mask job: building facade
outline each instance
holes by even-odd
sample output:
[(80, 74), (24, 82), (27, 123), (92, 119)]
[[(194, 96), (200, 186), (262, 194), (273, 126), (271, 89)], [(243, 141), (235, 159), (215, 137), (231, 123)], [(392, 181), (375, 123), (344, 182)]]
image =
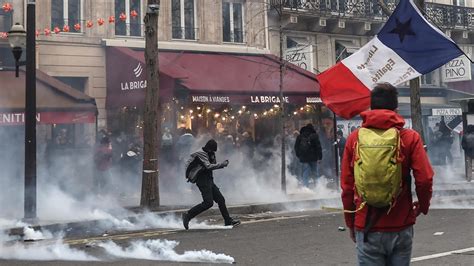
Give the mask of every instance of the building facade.
[[(50, 75), (95, 98), (99, 109), (98, 128), (107, 128), (106, 89), (106, 48), (113, 47), (145, 48), (143, 19), (146, 12), (146, 0), (36, 0), (37, 35), (37, 64), (39, 69)], [(230, 53), (261, 54), (268, 53), (267, 19), (263, 1), (227, 0), (161, 0), (159, 19), (159, 49), (164, 50), (197, 51)], [(0, 6), (7, 2), (12, 4), (13, 10), (7, 13), (0, 13), (0, 32), (8, 32), (11, 25), (18, 22), (24, 25), (26, 15), (25, 0), (0, 0)], [(6, 51), (8, 46), (7, 39), (2, 39), (0, 44)], [(2, 56), (11, 56), (7, 50)]]
[[(283, 26), (283, 54), (287, 60), (317, 74), (322, 72), (353, 53), (370, 40), (385, 23), (387, 16), (379, 4), (379, 0), (366, 0), (362, 1), (344, 0), (289, 0), (284, 2), (281, 14), (278, 10), (280, 1), (271, 1), (271, 11), (269, 11), (270, 39), (270, 50), (275, 54), (279, 53), (280, 42), (279, 25)], [(426, 0), (425, 5), (425, 11), (428, 18), (449, 36), (472, 58), (474, 51), (474, 1), (452, 0)], [(459, 97), (458, 92), (436, 89), (445, 89), (449, 86), (444, 82), (442, 74), (443, 68), (441, 68), (421, 77), (422, 93), (422, 102), (425, 106), (434, 105), (448, 105), (451, 98)], [(388, 9), (393, 10), (399, 0), (386, 0), (385, 2)], [(401, 94), (400, 103), (409, 104), (409, 94)]]

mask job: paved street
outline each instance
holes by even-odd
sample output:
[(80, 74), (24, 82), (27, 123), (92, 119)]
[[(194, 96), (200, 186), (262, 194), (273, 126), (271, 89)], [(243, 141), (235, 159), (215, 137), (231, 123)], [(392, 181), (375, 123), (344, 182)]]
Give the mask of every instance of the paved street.
[[(339, 226), (343, 225), (343, 217), (338, 213), (323, 211), (307, 211), (294, 213), (272, 213), (242, 216), (243, 225), (231, 230), (152, 230), (132, 233), (122, 232), (108, 236), (95, 239), (69, 239), (65, 241), (74, 248), (83, 250), (90, 254), (107, 262), (67, 262), (63, 261), (49, 262), (27, 261), (0, 261), (0, 265), (156, 265), (157, 261), (122, 259), (113, 258), (105, 253), (103, 249), (97, 246), (87, 247), (84, 243), (98, 243), (109, 239), (124, 246), (128, 246), (131, 241), (161, 238), (160, 239), (176, 240), (180, 242), (176, 249), (177, 253), (181, 253), (185, 251), (206, 249), (218, 253), (223, 253), (233, 257), (238, 265), (338, 265), (342, 264), (353, 265), (355, 257), (354, 245), (350, 240), (347, 232), (338, 231)], [(412, 265), (474, 265), (474, 259), (474, 210), (432, 210), (429, 216), (421, 216), (415, 228), (415, 241), (413, 258), (419, 260)], [(424, 256), (471, 248), (456, 254), (434, 258), (424, 258)], [(159, 262), (166, 265), (182, 265), (174, 262)]]

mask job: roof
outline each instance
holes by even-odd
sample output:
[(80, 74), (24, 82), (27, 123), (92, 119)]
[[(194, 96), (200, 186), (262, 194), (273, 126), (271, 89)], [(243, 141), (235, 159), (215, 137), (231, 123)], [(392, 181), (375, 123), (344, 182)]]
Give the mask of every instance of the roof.
[[(37, 69), (36, 74), (37, 80), (36, 85), (37, 111), (86, 111), (97, 112), (97, 108), (95, 103), (95, 99), (77, 90)], [(14, 71), (0, 71), (0, 79), (1, 83), (0, 92), (0, 111), (7, 111), (11, 112), (18, 111), (23, 111), (25, 106), (25, 72), (21, 69), (17, 79)]]

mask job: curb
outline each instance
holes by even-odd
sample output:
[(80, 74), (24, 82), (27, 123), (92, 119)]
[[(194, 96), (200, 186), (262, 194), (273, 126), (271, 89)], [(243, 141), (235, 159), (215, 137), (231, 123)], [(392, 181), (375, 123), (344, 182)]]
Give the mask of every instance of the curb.
[[(291, 211), (297, 211), (321, 209), (329, 211), (337, 211), (340, 206), (341, 199), (339, 197), (335, 198), (300, 200), (284, 202), (228, 206), (229, 212), (234, 215), (240, 215), (260, 213), (270, 212)], [(72, 230), (79, 230), (87, 235), (95, 235), (104, 233), (105, 228), (113, 228), (113, 223), (109, 220), (100, 219), (102, 220), (94, 220), (63, 223), (56, 223), (45, 225), (36, 225), (31, 227), (36, 230), (47, 230), (51, 232), (68, 232)], [(180, 218), (182, 213), (188, 210), (189, 206), (163, 206), (149, 210), (149, 211), (160, 217), (162, 217), (173, 214)], [(436, 198), (446, 196), (470, 196), (474, 195), (474, 188), (460, 190), (438, 190), (433, 192), (433, 197)], [(143, 215), (143, 209), (136, 207), (129, 207), (128, 210), (133, 212), (137, 215), (122, 217), (119, 218), (133, 222), (138, 221), (142, 213)], [(23, 236), (23, 227), (4, 229), (10, 236)], [(214, 207), (199, 216), (206, 217), (220, 214), (218, 207)]]

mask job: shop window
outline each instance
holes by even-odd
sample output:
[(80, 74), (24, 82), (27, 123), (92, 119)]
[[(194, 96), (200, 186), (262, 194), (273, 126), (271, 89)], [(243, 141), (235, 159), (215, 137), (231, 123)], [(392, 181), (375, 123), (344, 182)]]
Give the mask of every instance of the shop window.
[(68, 25), (72, 32), (75, 24), (82, 24), (82, 16), (83, 0), (52, 0), (51, 5), (51, 28), (58, 27), (62, 29), (64, 25)]
[(7, 13), (0, 9), (0, 32), (7, 32), (11, 29), (12, 25), (12, 12), (9, 12)]
[(223, 30), (223, 41), (225, 42), (244, 43), (243, 16), (243, 2), (238, 2), (224, 1), (222, 6)]
[(341, 40), (336, 40), (335, 45), (335, 58), (336, 62), (338, 62), (348, 57), (357, 51), (360, 47), (356, 45), (351, 41)]
[(196, 40), (196, 30), (195, 26), (196, 14), (196, 0), (172, 0), (172, 39), (177, 39)]
[[(116, 20), (115, 25), (115, 35), (120, 36), (142, 36), (142, 23), (141, 25), (142, 17), (142, 12), (141, 1), (133, 0), (115, 0), (115, 16)], [(124, 21), (120, 20), (119, 18), (122, 13), (126, 15), (126, 20)], [(131, 14), (132, 12), (136, 12), (137, 16), (132, 17)]]

